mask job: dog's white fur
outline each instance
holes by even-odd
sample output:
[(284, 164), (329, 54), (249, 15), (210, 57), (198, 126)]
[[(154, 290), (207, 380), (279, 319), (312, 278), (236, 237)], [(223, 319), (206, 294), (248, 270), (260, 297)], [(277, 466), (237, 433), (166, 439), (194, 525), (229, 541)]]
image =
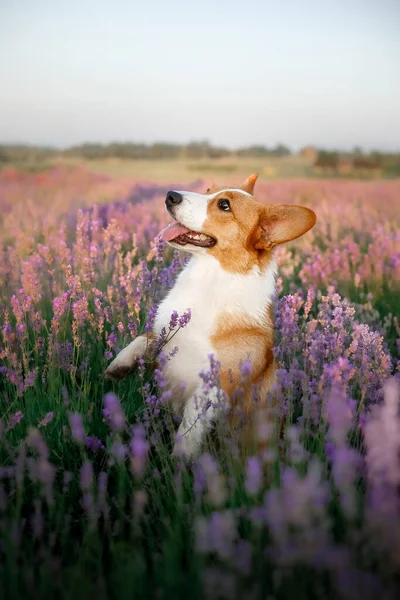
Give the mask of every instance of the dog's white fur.
[[(167, 352), (177, 345), (179, 349), (178, 354), (169, 360), (165, 371), (173, 396), (172, 404), (174, 411), (178, 414), (183, 410), (183, 420), (178, 430), (184, 454), (191, 455), (196, 452), (212, 420), (214, 407), (210, 406), (205, 416), (197, 420), (197, 415), (210, 400), (216, 400), (202, 396), (200, 372), (209, 368), (209, 354), (216, 354), (210, 340), (218, 318), (221, 313), (246, 314), (256, 323), (264, 318), (265, 308), (271, 302), (275, 287), (276, 265), (274, 261), (265, 272), (260, 272), (255, 267), (249, 275), (239, 275), (224, 271), (217, 260), (211, 255), (204, 254), (194, 256), (179, 276), (175, 285), (159, 307), (155, 324), (154, 332), (159, 335), (163, 327), (167, 328), (171, 314), (175, 309), (181, 315), (187, 308), (191, 308), (192, 317), (187, 326), (179, 331), (163, 350)], [(187, 384), (183, 393), (180, 384), (183, 380)], [(203, 288), (207, 293), (202, 293)]]

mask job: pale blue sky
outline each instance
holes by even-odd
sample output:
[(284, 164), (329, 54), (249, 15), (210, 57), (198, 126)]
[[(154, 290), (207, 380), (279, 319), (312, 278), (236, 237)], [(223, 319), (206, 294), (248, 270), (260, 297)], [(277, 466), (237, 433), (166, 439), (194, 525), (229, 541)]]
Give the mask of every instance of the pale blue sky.
[(400, 0), (203, 0), (199, 2), (173, 0), (0, 0), (0, 141), (39, 143), (64, 146), (85, 141), (146, 141), (163, 140), (183, 142), (195, 139), (205, 139), (230, 146), (258, 143), (268, 145), (283, 142), (294, 148), (310, 143), (328, 147), (352, 148), (356, 144), (365, 148), (400, 149)]

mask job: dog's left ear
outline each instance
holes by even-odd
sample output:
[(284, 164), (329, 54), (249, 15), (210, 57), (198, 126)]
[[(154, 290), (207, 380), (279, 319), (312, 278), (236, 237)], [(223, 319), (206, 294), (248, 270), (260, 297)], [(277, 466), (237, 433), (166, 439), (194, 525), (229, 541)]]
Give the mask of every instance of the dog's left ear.
[(268, 250), (279, 244), (295, 239), (301, 236), (311, 229), (316, 224), (316, 214), (310, 209), (305, 207), (293, 205), (278, 205), (266, 207), (263, 211), (260, 217), (259, 224), (255, 233), (255, 239), (254, 248), (261, 250)]
[(241, 188), (242, 189), (247, 192), (253, 195), (254, 187), (259, 175), (258, 173), (254, 173), (248, 177), (242, 185)]

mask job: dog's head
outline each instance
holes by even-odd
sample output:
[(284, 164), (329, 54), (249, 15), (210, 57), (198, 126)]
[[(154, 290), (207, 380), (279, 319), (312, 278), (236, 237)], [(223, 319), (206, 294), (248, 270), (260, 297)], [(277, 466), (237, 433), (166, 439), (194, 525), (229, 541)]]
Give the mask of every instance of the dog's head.
[(209, 254), (215, 257), (225, 269), (234, 272), (243, 272), (264, 261), (276, 245), (298, 238), (314, 226), (316, 219), (315, 213), (308, 208), (294, 205), (265, 205), (257, 201), (252, 194), (258, 175), (254, 174), (247, 178), (243, 185), (237, 188), (213, 187), (204, 194), (182, 191), (169, 191), (166, 196), (165, 205), (167, 212), (174, 218), (174, 222), (166, 227), (161, 234), (163, 240), (175, 247), (193, 253)]

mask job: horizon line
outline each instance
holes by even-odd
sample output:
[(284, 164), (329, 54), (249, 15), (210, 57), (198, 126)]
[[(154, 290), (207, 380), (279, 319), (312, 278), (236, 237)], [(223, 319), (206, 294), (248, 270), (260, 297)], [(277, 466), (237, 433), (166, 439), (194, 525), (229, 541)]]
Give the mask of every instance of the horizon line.
[(376, 152), (384, 154), (396, 154), (400, 153), (400, 148), (396, 149), (383, 149), (378, 146), (367, 149), (356, 143), (352, 145), (351, 149), (347, 148), (327, 145), (323, 146), (311, 143), (307, 143), (296, 147), (291, 146), (284, 142), (275, 142), (270, 145), (259, 143), (251, 143), (235, 146), (219, 144), (206, 139), (193, 139), (189, 141), (183, 142), (163, 140), (147, 141), (138, 140), (136, 141), (131, 140), (93, 141), (93, 140), (64, 145), (29, 142), (4, 141), (0, 140), (0, 147), (22, 147), (49, 150), (63, 152), (79, 147), (92, 145), (105, 147), (113, 145), (136, 145), (153, 146), (159, 144), (181, 147), (186, 147), (195, 144), (206, 144), (211, 148), (217, 148), (233, 152), (244, 149), (253, 148), (264, 148), (268, 150), (273, 150), (279, 147), (287, 148), (290, 152), (295, 154), (300, 152), (305, 149), (314, 149), (317, 151), (344, 152), (354, 152), (358, 151), (371, 153)]

